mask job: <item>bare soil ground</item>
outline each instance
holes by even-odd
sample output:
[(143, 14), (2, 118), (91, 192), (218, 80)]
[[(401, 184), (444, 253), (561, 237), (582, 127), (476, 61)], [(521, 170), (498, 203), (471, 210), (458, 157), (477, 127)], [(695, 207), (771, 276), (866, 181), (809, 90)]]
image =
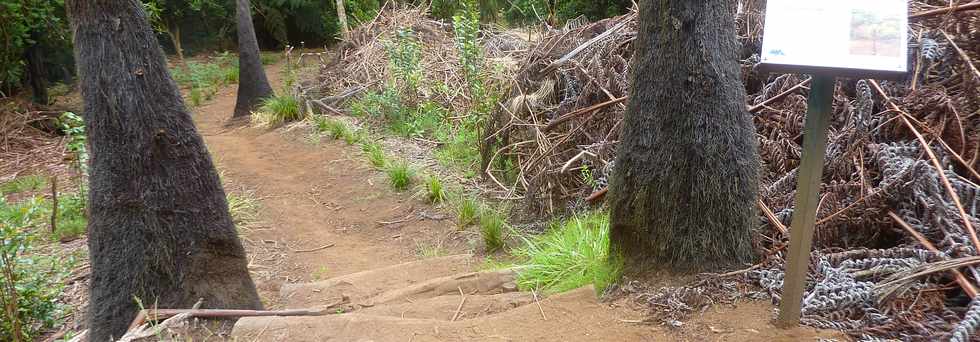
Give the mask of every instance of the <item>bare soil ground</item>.
[[(197, 125), (224, 176), (227, 192), (252, 191), (260, 201), (259, 222), (242, 231), (242, 237), (250, 253), (251, 269), (268, 308), (322, 307), (333, 294), (345, 305), (337, 306), (339, 314), (319, 317), (252, 318), (240, 320), (233, 335), (245, 340), (272, 341), (456, 341), (468, 340), (553, 341), (597, 340), (620, 341), (714, 340), (721, 341), (772, 340), (802, 341), (842, 335), (809, 329), (779, 330), (769, 324), (773, 307), (767, 303), (744, 303), (734, 307), (715, 307), (677, 329), (634, 323), (643, 319), (641, 312), (616, 303), (599, 302), (590, 288), (545, 298), (515, 292), (505, 275), (473, 274), (481, 269), (477, 233), (458, 230), (449, 211), (427, 205), (414, 197), (412, 191), (398, 193), (391, 190), (382, 174), (370, 168), (361, 158), (358, 148), (331, 141), (315, 144), (305, 139), (306, 131), (254, 128), (242, 123), (228, 123), (235, 103), (235, 87), (221, 90), (213, 102), (194, 109)], [(437, 247), (441, 255), (461, 255), (420, 261), (419, 246)], [(266, 68), (272, 84), (279, 84), (279, 66)]]

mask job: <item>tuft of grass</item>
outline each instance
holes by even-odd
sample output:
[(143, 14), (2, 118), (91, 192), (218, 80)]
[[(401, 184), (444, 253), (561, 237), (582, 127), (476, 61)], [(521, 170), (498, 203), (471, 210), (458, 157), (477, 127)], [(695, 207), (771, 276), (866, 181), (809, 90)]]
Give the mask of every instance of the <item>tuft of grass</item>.
[(415, 171), (409, 166), (407, 162), (401, 161), (391, 163), (386, 171), (389, 178), (390, 183), (395, 190), (400, 191), (406, 190), (411, 184), (413, 180)]
[(383, 149), (380, 144), (376, 143), (364, 143), (362, 146), (362, 150), (366, 153), (368, 159), (372, 166), (378, 169), (382, 169), (386, 168), (388, 163), (387, 158)]
[(329, 136), (333, 139), (343, 139), (347, 144), (352, 145), (356, 144), (363, 139), (363, 134), (359, 131), (355, 129), (345, 122), (341, 120), (332, 119), (324, 115), (317, 115), (312, 117), (314, 129), (317, 135), (325, 135)]
[(419, 243), (416, 246), (416, 252), (417, 256), (424, 259), (427, 258), (433, 258), (447, 255), (449, 254), (438, 245), (430, 245)]
[(445, 202), (447, 196), (446, 191), (441, 181), (438, 177), (430, 175), (426, 179), (425, 185), (427, 198), (429, 202), (435, 204), (439, 204)]
[(230, 213), (234, 223), (237, 228), (246, 228), (256, 222), (259, 209), (259, 203), (253, 191), (244, 190), (236, 193), (228, 192), (227, 199)]
[(461, 229), (475, 223), (477, 219), (479, 206), (478, 202), (474, 198), (461, 195), (456, 205), (457, 221), (458, 224)]
[(261, 53), (260, 56), (260, 60), (262, 65), (269, 65), (274, 64), (280, 61), (281, 57), (282, 56), (278, 53)]
[(312, 273), (312, 278), (317, 281), (324, 280), (328, 278), (329, 271), (327, 267), (325, 266), (320, 266), (317, 270)]
[(484, 241), (486, 248), (488, 252), (494, 252), (503, 248), (505, 244), (504, 237), (504, 230), (506, 227), (506, 222), (502, 214), (492, 209), (487, 208), (480, 214), (480, 231)]
[(27, 176), (21, 176), (0, 185), (0, 195), (3, 195), (28, 191), (34, 191), (39, 190), (45, 187), (47, 183), (46, 179), (44, 177), (37, 175), (29, 175)]
[(273, 126), (288, 122), (297, 120), (303, 118), (300, 109), (299, 101), (294, 97), (286, 95), (274, 95), (264, 100), (257, 113), (254, 114), (252, 120), (261, 126)]
[(517, 249), (512, 253), (522, 261), (517, 264), (523, 269), (518, 278), (518, 285), (523, 289), (539, 289), (547, 293), (558, 293), (578, 288), (592, 283), (600, 294), (607, 286), (618, 279), (622, 270), (622, 259), (610, 255), (609, 242), (609, 214), (600, 211), (576, 216), (566, 221), (554, 225), (551, 230), (539, 237), (523, 238), (526, 245)]

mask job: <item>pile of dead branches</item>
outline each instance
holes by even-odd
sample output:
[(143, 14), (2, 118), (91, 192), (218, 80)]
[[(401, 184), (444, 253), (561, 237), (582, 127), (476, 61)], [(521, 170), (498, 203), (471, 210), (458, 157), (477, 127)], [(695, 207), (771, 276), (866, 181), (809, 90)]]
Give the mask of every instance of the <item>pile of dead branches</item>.
[(0, 99), (0, 184), (24, 175), (37, 174), (48, 176), (65, 176), (69, 174), (68, 164), (63, 162), (68, 156), (66, 149), (66, 139), (62, 136), (55, 134), (58, 128), (56, 121), (61, 111), (50, 111), (33, 108), (30, 104), (17, 99)]
[[(425, 101), (436, 102), (455, 113), (467, 113), (474, 102), (469, 93), (469, 88), (460, 60), (453, 24), (433, 19), (427, 15), (428, 8), (393, 4), (389, 2), (372, 21), (359, 26), (333, 51), (326, 53), (306, 53), (298, 57), (300, 64), (305, 64), (310, 60), (315, 60), (320, 70), (315, 77), (303, 80), (299, 85), (297, 93), (315, 109), (335, 114), (340, 112), (336, 104), (369, 90), (378, 90), (389, 85), (395, 76), (390, 63), (387, 47), (397, 42), (399, 32), (407, 33), (421, 48), (420, 72), (425, 76), (423, 82), (413, 92), (419, 95), (418, 103)], [(528, 36), (510, 31), (484, 32), (479, 44), (484, 47), (485, 64), (483, 68), (491, 81), (512, 73), (529, 45)], [(325, 58), (326, 54), (334, 57)]]
[[(881, 82), (873, 80), (841, 80), (835, 94), (834, 111), (820, 201), (811, 280), (804, 304), (805, 324), (845, 330), (854, 336), (926, 340), (944, 336), (962, 340), (980, 324), (980, 300), (974, 301), (980, 276), (974, 267), (978, 262), (980, 213), (980, 79), (980, 1), (950, 7), (945, 1), (929, 0), (912, 3), (910, 19), (911, 74), (902, 82)], [(551, 30), (530, 50), (527, 62), (514, 77), (509, 96), (494, 117), (493, 129), (488, 130), (488, 141), (500, 142), (487, 167), (494, 175), (493, 160), (511, 158), (520, 169), (510, 185), (497, 180), (500, 190), (521, 198), (539, 212), (555, 213), (581, 205), (584, 199), (602, 190), (605, 176), (613, 163), (631, 80), (629, 76), (637, 21), (636, 12), (586, 25)], [(778, 300), (800, 156), (809, 77), (801, 75), (764, 75), (755, 71), (761, 42), (763, 1), (747, 1), (736, 11), (745, 85), (750, 95), (747, 100), (757, 128), (763, 162), (760, 209), (763, 214), (758, 244), (765, 261), (750, 272), (740, 273), (760, 285)]]

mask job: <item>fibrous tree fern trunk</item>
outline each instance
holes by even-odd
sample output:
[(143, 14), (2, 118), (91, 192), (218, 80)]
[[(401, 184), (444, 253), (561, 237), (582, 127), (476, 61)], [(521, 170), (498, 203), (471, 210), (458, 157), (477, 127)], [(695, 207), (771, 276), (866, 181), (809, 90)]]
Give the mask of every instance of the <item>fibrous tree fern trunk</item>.
[(236, 0), (236, 8), (239, 51), (239, 84), (235, 109), (232, 117), (242, 117), (250, 115), (251, 111), (264, 99), (273, 95), (273, 91), (269, 83), (261, 62), (259, 49), (251, 16), (251, 8), (249, 0)]
[(201, 298), (205, 308), (260, 309), (261, 305), (255, 286), (248, 272), (245, 251), (238, 238), (217, 172), (176, 86), (168, 72), (165, 58), (140, 3), (132, 0), (75, 0), (67, 2), (74, 33), (74, 47), (84, 105), (84, 119), (91, 149), (88, 238), (92, 274), (90, 286), (89, 323), (89, 341), (108, 341), (123, 334), (139, 308), (137, 300), (147, 307), (172, 308), (190, 308)]
[(693, 0), (685, 1), (652, 0), (639, 2), (640, 29), (636, 42), (633, 82), (615, 169), (610, 190), (612, 248), (635, 265), (650, 266), (678, 272), (694, 272), (742, 264), (752, 259), (751, 230), (757, 222), (754, 207), (757, 196), (759, 160), (752, 120), (745, 107), (745, 95), (736, 58), (737, 46), (731, 0)]

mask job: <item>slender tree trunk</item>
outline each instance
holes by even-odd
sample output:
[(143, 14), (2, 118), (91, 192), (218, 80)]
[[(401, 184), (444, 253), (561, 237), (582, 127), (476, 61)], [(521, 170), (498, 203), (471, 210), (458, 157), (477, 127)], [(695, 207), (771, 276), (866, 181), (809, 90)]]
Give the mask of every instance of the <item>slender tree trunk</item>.
[(736, 58), (737, 46), (731, 0), (693, 0), (685, 1), (652, 0), (640, 2), (640, 28), (637, 36), (632, 88), (610, 192), (612, 247), (635, 266), (651, 266), (684, 273), (739, 265), (752, 260), (751, 232), (757, 221), (754, 205), (757, 198), (759, 160), (752, 120), (745, 108), (745, 95)]
[(273, 95), (273, 91), (268, 81), (261, 62), (257, 41), (250, 12), (250, 5), (249, 0), (236, 0), (236, 7), (239, 49), (239, 65), (240, 73), (237, 99), (233, 117), (242, 117), (250, 115), (252, 109), (256, 107), (263, 99)]
[(345, 0), (336, 0), (336, 4), (337, 14), (341, 28), (342, 38), (346, 40), (349, 34), (349, 28), (346, 14), (345, 5)]
[(46, 105), (50, 102), (47, 90), (47, 76), (44, 69), (40, 42), (41, 36), (39, 32), (36, 31), (31, 33), (31, 38), (36, 42), (26, 49), (25, 54), (27, 65), (28, 78), (32, 91), (32, 102), (39, 104)]
[(180, 35), (180, 29), (179, 25), (167, 25), (167, 34), (170, 36), (171, 40), (174, 45), (175, 51), (178, 57), (178, 61), (182, 64), (185, 62), (182, 47)]
[(74, 47), (85, 109), (84, 118), (91, 147), (90, 212), (88, 231), (92, 273), (89, 310), (89, 341), (105, 341), (122, 335), (138, 310), (137, 299), (146, 307), (173, 308), (191, 308), (200, 297), (205, 307), (229, 309), (258, 309), (262, 306), (247, 268), (247, 259), (230, 216), (224, 191), (210, 157), (174, 82), (168, 72), (164, 55), (139, 3), (131, 0), (72, 0), (67, 3), (74, 32)]

